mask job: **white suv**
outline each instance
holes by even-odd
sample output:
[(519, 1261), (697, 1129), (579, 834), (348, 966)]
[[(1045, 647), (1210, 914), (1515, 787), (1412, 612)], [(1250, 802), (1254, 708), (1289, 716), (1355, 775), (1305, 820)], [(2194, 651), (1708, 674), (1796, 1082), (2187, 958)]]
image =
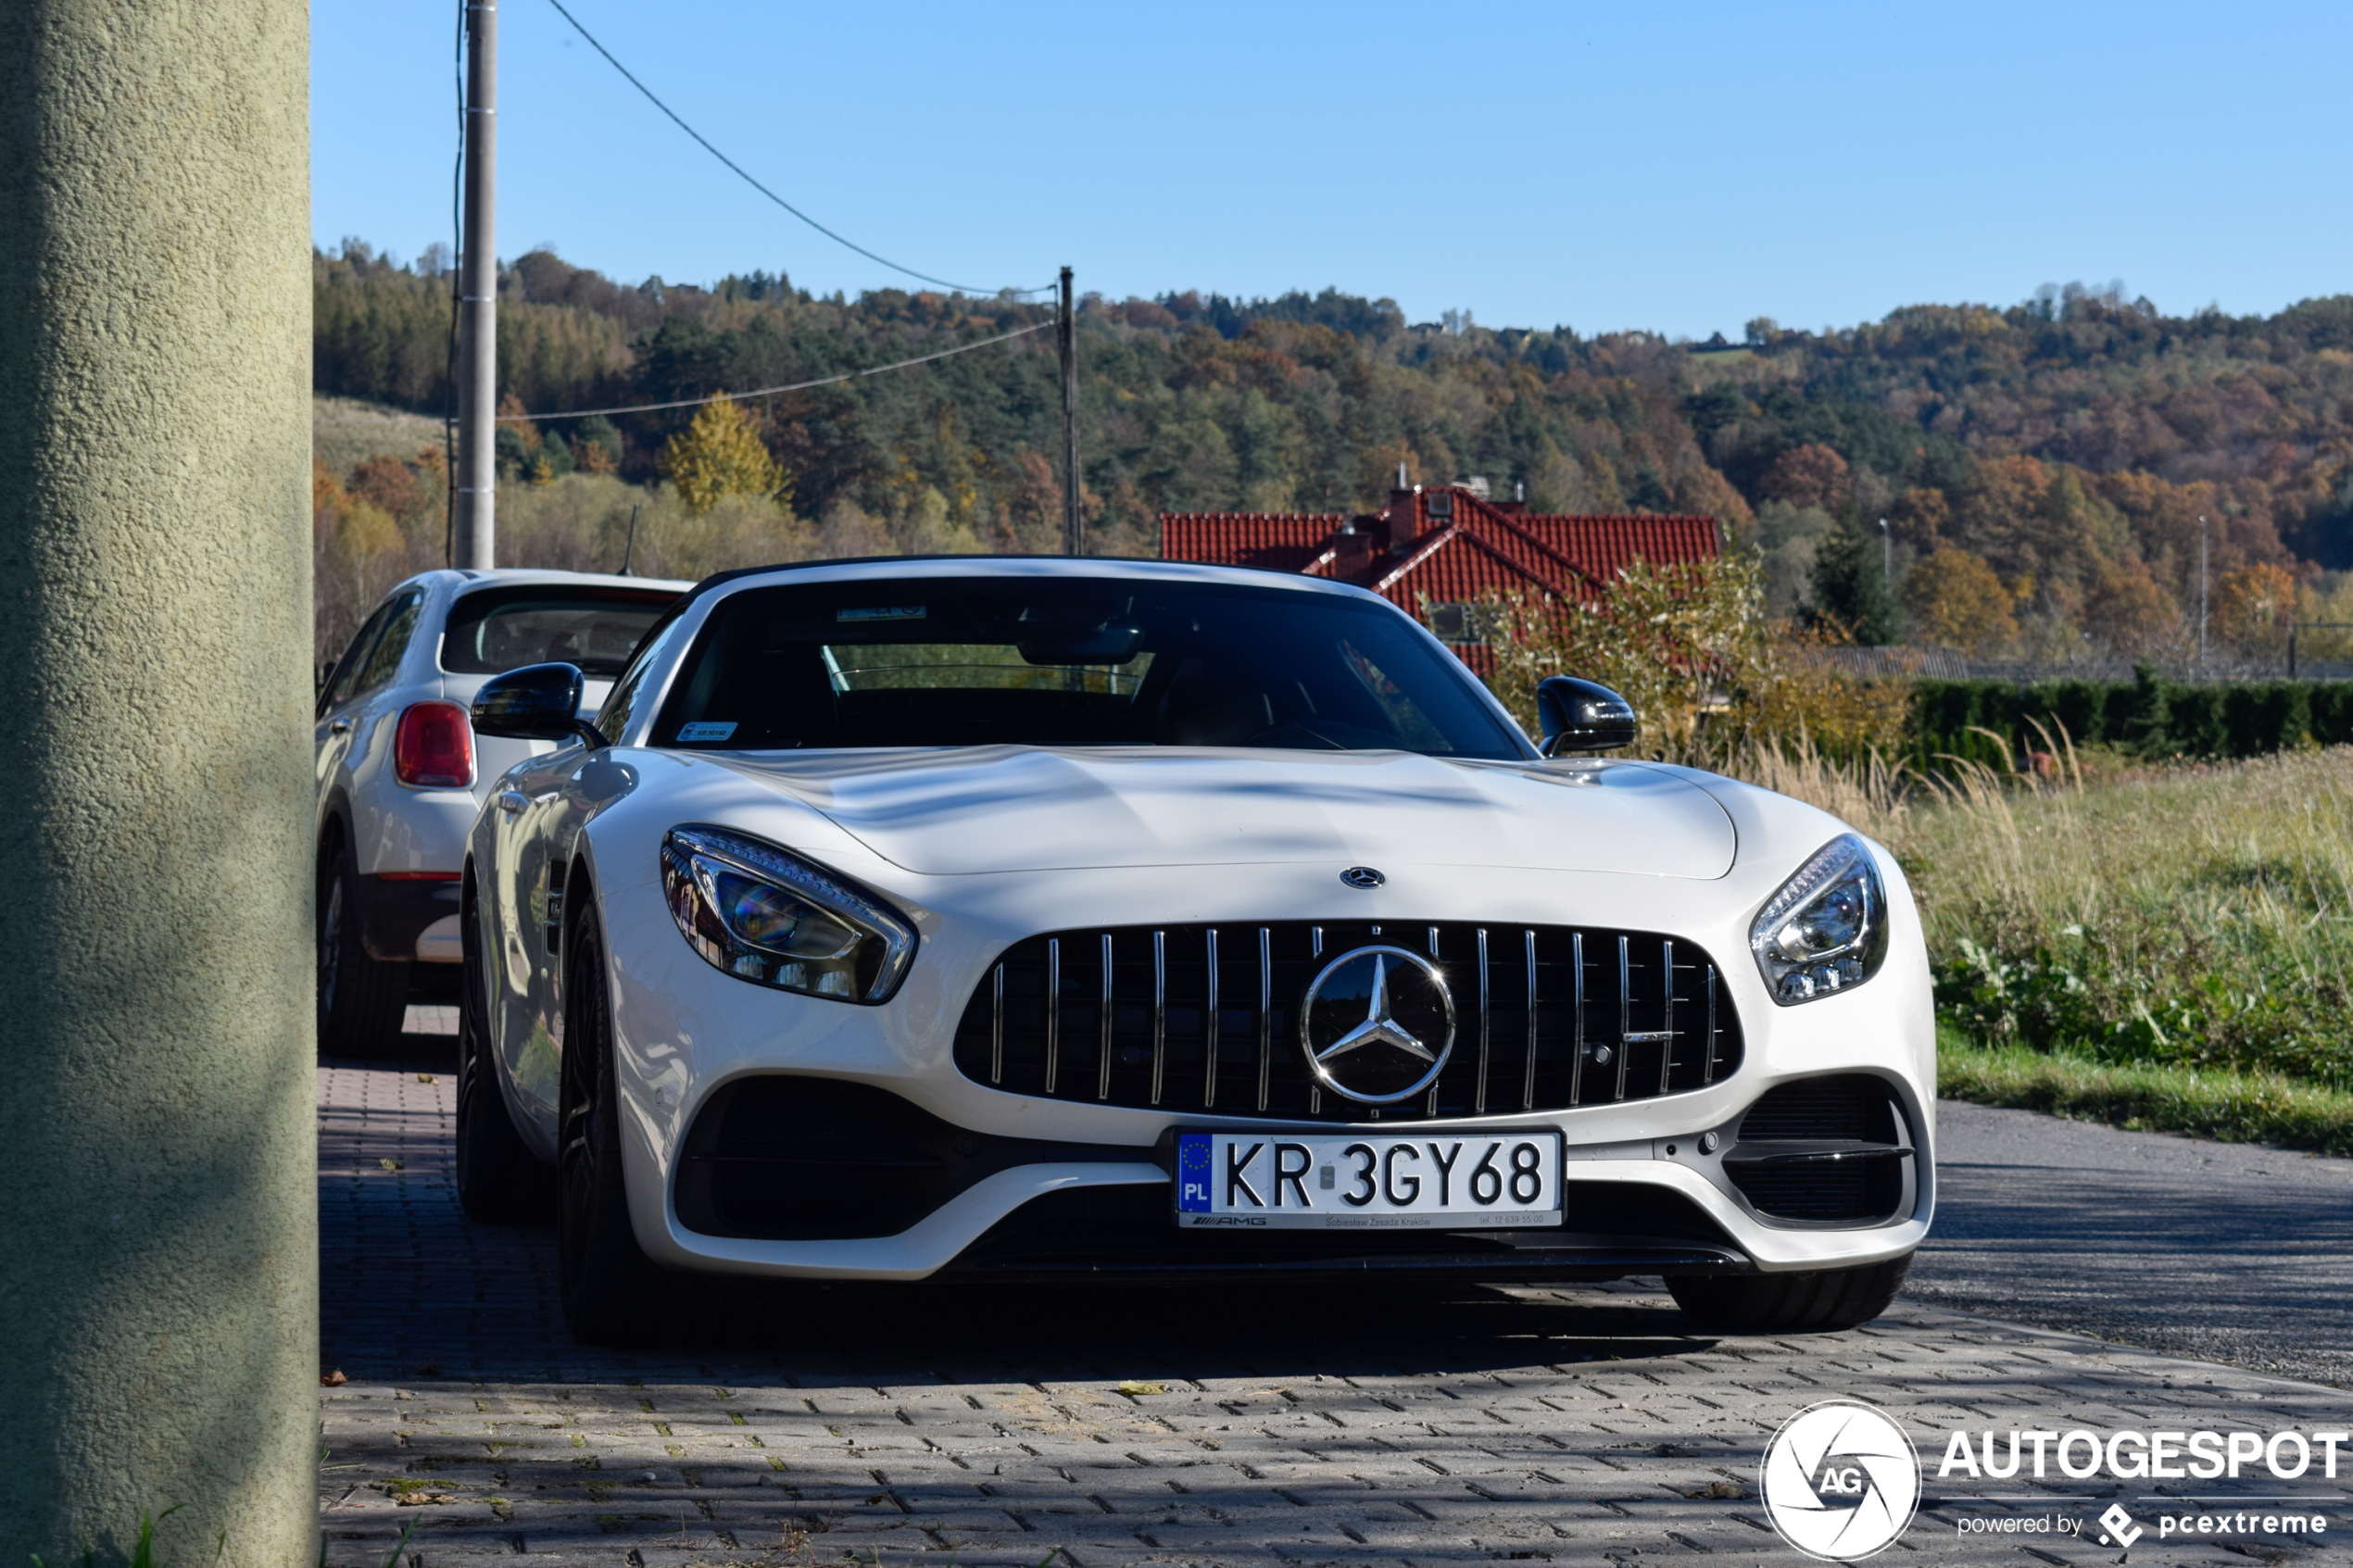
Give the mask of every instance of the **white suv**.
[(482, 683), (510, 669), (558, 659), (576, 665), (587, 675), (582, 710), (593, 715), (641, 635), (689, 583), (550, 571), (442, 571), (420, 574), (397, 585), (371, 613), (322, 685), (316, 710), (318, 1022), (321, 1051), (332, 1055), (374, 1055), (396, 1040), (409, 999), (455, 1002), (460, 954), (457, 910), (465, 847), (489, 782), (552, 743), (475, 736), (466, 707)]

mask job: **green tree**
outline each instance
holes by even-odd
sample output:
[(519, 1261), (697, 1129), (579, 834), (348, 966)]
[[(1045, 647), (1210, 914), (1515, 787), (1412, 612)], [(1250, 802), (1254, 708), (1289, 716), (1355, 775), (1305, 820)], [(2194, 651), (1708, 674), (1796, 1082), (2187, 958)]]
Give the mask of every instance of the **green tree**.
[(1882, 646), (1895, 640), (1895, 608), (1884, 577), (1881, 546), (1852, 522), (1843, 522), (1820, 540), (1815, 554), (1808, 616), (1811, 624), (1843, 633), (1862, 646)]

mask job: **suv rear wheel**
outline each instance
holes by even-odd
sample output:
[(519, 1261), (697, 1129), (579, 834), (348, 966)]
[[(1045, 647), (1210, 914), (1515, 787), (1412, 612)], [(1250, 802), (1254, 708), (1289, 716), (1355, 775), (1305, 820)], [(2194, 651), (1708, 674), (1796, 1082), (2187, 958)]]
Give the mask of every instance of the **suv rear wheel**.
[(1842, 1331), (1873, 1320), (1886, 1311), (1903, 1286), (1912, 1258), (1908, 1253), (1900, 1258), (1849, 1269), (1724, 1276), (1672, 1277), (1667, 1282), (1677, 1303), (1700, 1327), (1717, 1332), (1743, 1335)]
[(347, 847), (338, 833), (321, 847), (316, 896), (317, 1042), (321, 1056), (366, 1058), (389, 1054), (397, 1045), (405, 1017), (410, 966), (374, 960), (360, 942), (359, 880)]

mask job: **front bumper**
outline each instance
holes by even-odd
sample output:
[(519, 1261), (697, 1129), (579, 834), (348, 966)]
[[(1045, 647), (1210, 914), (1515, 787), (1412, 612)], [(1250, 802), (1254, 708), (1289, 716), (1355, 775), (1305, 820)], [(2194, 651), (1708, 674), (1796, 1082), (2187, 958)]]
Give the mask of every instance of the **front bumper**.
[[(1480, 1118), (1485, 1130), (1559, 1131), (1567, 1148), (1572, 1207), (1563, 1229), (1512, 1233), (1418, 1233), (1410, 1248), (1302, 1239), (1303, 1232), (1232, 1238), (1177, 1231), (1161, 1146), (1176, 1129), (1277, 1132), (1283, 1123), (1228, 1115), (1055, 1101), (995, 1090), (960, 1073), (950, 1053), (958, 1018), (997, 954), (1039, 929), (1131, 919), (1139, 906), (1198, 920), (1242, 906), (1269, 918), (1326, 919), (1330, 896), (1277, 867), (1238, 891), (1234, 868), (1180, 868), (1151, 874), (1071, 872), (1053, 877), (963, 877), (894, 894), (915, 918), (925, 946), (900, 995), (873, 1009), (775, 992), (718, 972), (683, 943), (650, 876), (651, 853), (617, 863), (598, 850), (600, 895), (611, 951), (627, 1185), (635, 1236), (651, 1259), (672, 1269), (811, 1278), (1319, 1273), (1373, 1269), (1454, 1273), (1489, 1280), (1615, 1277), (1629, 1273), (1821, 1270), (1871, 1264), (1909, 1254), (1926, 1236), (1933, 1213), (1934, 1028), (1925, 950), (1900, 941), (1871, 984), (1797, 1009), (1773, 1006), (1752, 965), (1727, 965), (1723, 978), (1746, 1035), (1744, 1060), (1728, 1078), (1668, 1097)], [(956, 1132), (1062, 1151), (999, 1166), (887, 1233), (793, 1238), (714, 1233), (681, 1197), (697, 1115), (733, 1081), (776, 1075), (860, 1083), (901, 1098)], [(1815, 1223), (1759, 1213), (1723, 1165), (1743, 1116), (1777, 1086), (1835, 1074), (1866, 1075), (1881, 1084), (1903, 1112), (1909, 1185), (1899, 1212), (1866, 1223)], [(1378, 919), (1550, 922), (1592, 908), (1620, 926), (1687, 935), (1712, 953), (1742, 953), (1747, 918), (1794, 866), (1778, 861), (1695, 888), (1662, 879), (1483, 870), (1476, 886), (1401, 872), (1358, 907)], [(1379, 1133), (1462, 1132), (1462, 1121), (1364, 1123)], [(1896, 921), (1918, 930), (1899, 870), (1884, 861)], [(925, 893), (958, 909), (951, 928)]]

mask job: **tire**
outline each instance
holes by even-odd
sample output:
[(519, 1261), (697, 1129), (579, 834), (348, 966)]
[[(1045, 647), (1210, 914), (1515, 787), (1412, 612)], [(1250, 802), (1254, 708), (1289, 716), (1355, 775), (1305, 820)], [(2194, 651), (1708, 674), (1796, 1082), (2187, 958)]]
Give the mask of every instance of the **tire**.
[(338, 834), (324, 844), (319, 861), (316, 909), (317, 1039), (321, 1057), (384, 1057), (396, 1051), (405, 1017), (410, 966), (374, 960), (361, 944), (359, 913), (359, 880), (347, 847)]
[(486, 1002), (487, 975), (482, 958), (474, 888), (470, 872), (461, 905), (462, 954), (455, 1139), (456, 1183), (461, 1209), (475, 1223), (506, 1225), (548, 1223), (556, 1215), (555, 1173), (530, 1151), (516, 1129), (501, 1092), (497, 1066), (490, 1053)]
[(626, 1347), (647, 1343), (660, 1328), (667, 1289), (664, 1276), (640, 1250), (632, 1228), (622, 1165), (609, 985), (599, 922), (593, 909), (584, 909), (566, 933), (565, 1025), (560, 1098), (558, 1254), (560, 1298), (568, 1328), (579, 1340), (595, 1345)]
[(1873, 1320), (1887, 1310), (1903, 1286), (1912, 1258), (1908, 1253), (1898, 1259), (1848, 1269), (1757, 1274), (1670, 1278), (1667, 1283), (1678, 1306), (1703, 1329), (1730, 1334), (1815, 1333), (1845, 1330)]

